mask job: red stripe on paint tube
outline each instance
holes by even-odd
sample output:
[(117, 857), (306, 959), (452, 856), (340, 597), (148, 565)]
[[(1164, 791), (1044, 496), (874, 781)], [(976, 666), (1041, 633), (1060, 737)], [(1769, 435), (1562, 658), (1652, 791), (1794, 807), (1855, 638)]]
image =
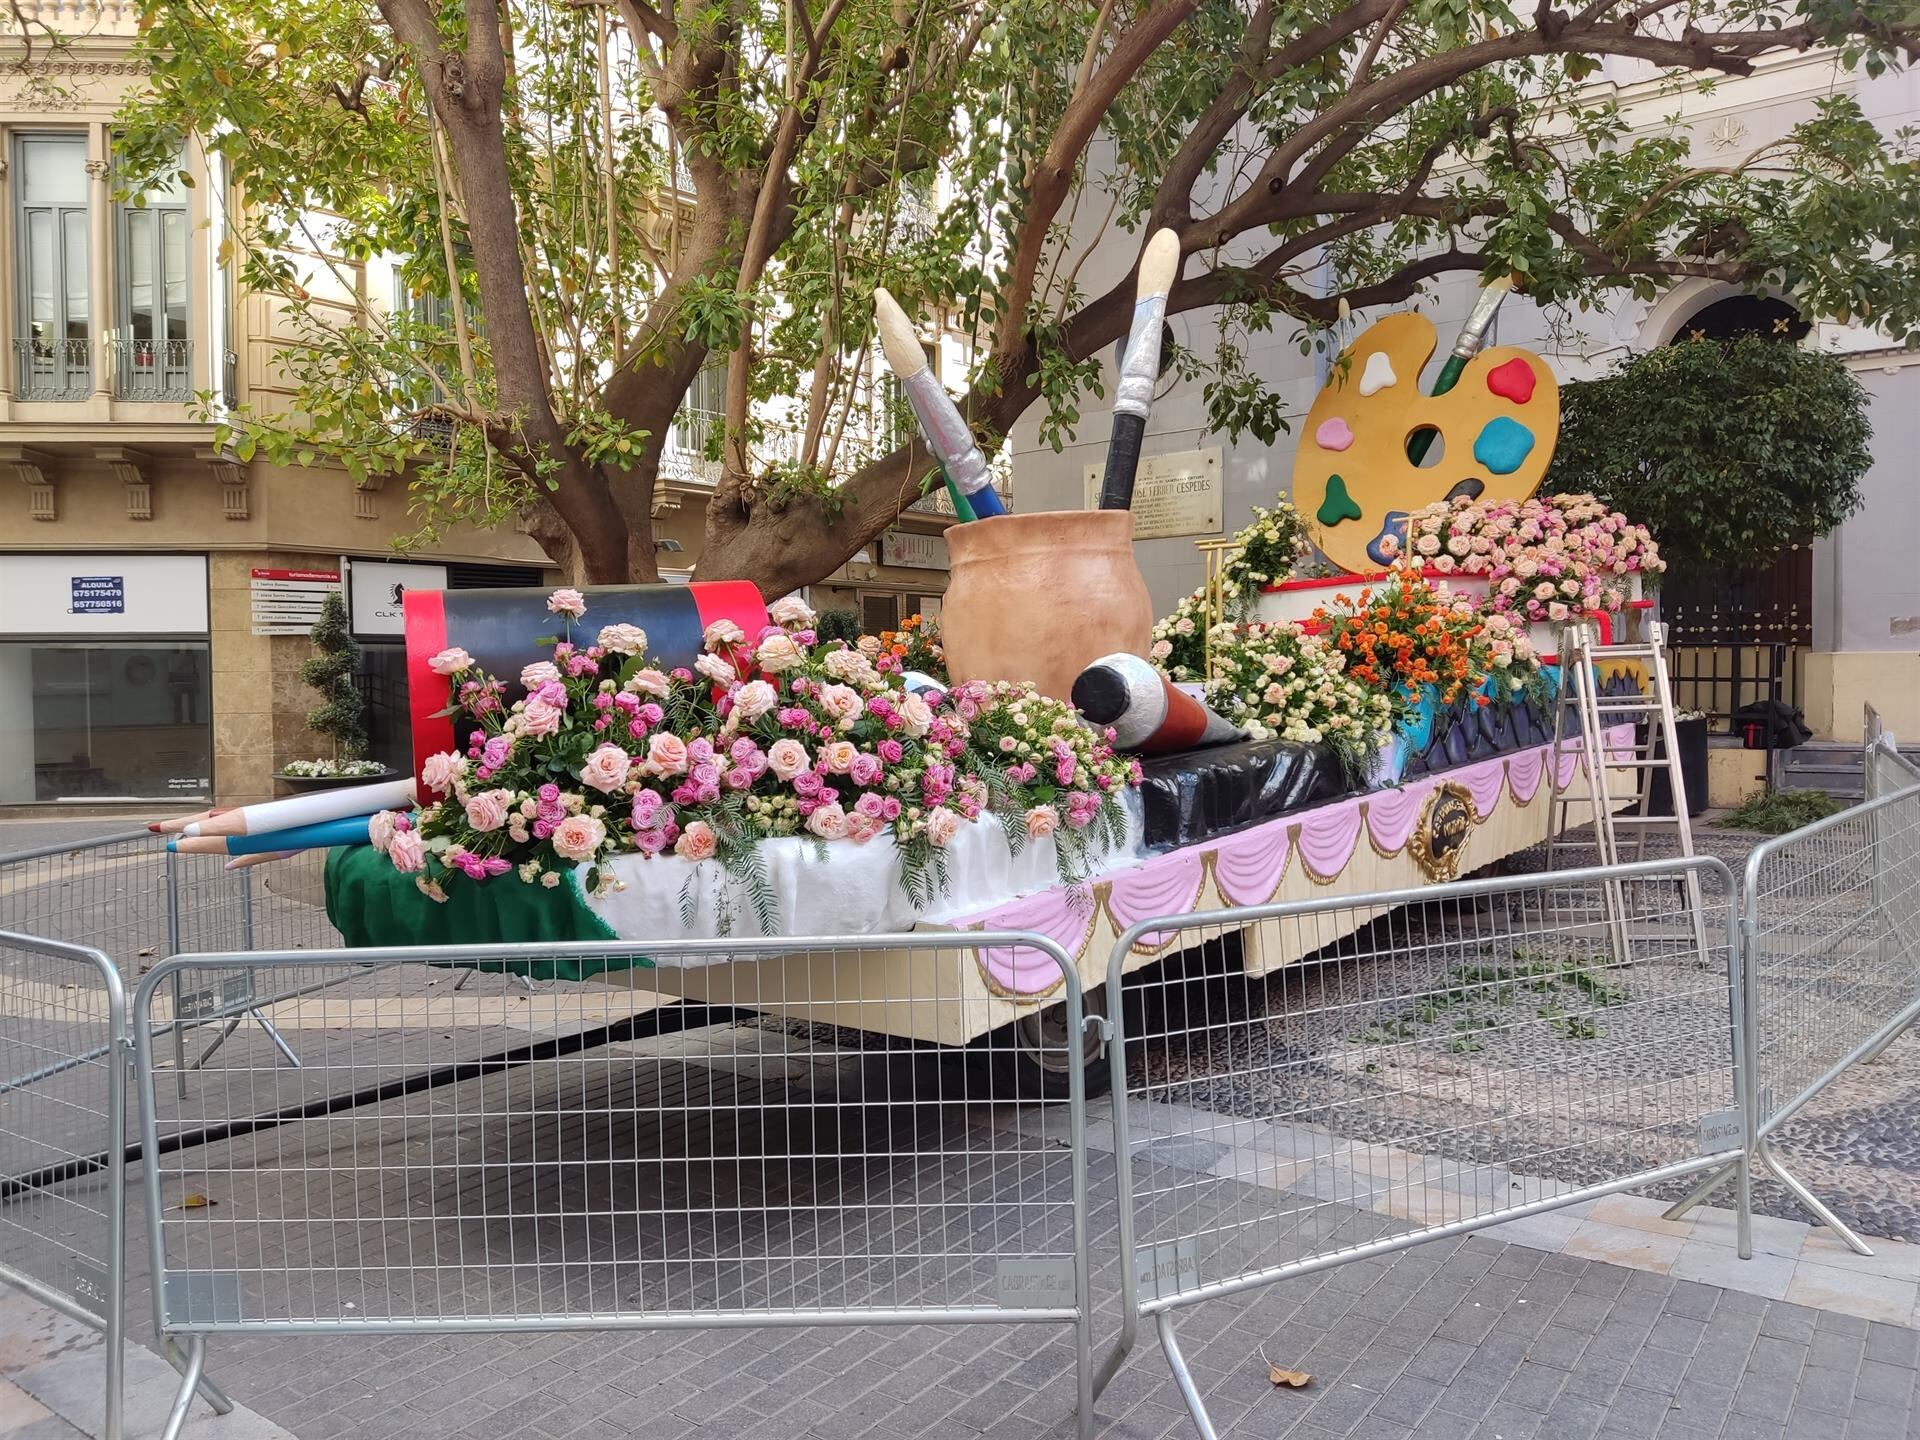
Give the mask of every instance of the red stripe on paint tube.
[(1208, 716), (1204, 707), (1192, 697), (1170, 683), (1163, 681), (1167, 702), (1167, 714), (1161, 725), (1142, 747), (1156, 753), (1172, 753), (1189, 749), (1198, 744), (1207, 728)]
[[(410, 714), (416, 780), (428, 755), (453, 749), (454, 735), (451, 716), (435, 714), (448, 706), (449, 680), (435, 673), (428, 662), (446, 647), (447, 628), (443, 591), (408, 589), (402, 595)], [(421, 796), (427, 794), (422, 781)]]

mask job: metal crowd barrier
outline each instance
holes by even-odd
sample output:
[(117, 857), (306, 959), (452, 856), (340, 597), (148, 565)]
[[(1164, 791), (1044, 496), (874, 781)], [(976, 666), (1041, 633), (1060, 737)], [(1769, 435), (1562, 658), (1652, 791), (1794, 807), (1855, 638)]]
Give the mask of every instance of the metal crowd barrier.
[[(1073, 1330), (1080, 1436), (1093, 1434), (1082, 989), (1068, 955), (1032, 934), (971, 933), (648, 944), (659, 964), (729, 963), (731, 1012), (671, 1004), (648, 967), (624, 972), (632, 987), (567, 984), (528, 995), (459, 990), (448, 967), (557, 958), (631, 960), (632, 945), (557, 945), (174, 956), (144, 976), (131, 1018), (156, 1330), (185, 1347), (184, 1380), (164, 1435), (180, 1434), (211, 1336), (263, 1332), (355, 1335), (770, 1326), (1051, 1323)], [(963, 1055), (848, 1027), (884, 1019), (890, 1032), (928, 1028), (913, 1009), (967, 1005), (968, 973), (985, 948), (1032, 949), (1059, 967), (1066, 1022), (1058, 1063), (1069, 1079), (1056, 1124), (987, 1105), (1014, 1046), (985, 1043)], [(178, 1106), (161, 1076), (159, 1005), (177, 979), (190, 989), (242, 964), (269, 978), (287, 967), (340, 979), (268, 1010), (303, 1058), (293, 1070), (257, 1031), (234, 1036), (219, 1066), (191, 1072)], [(799, 998), (785, 981), (782, 1018), (752, 1016), (759, 957), (797, 954), (833, 961), (804, 967), (817, 991)], [(910, 951), (920, 983), (911, 997), (872, 997), (861, 990), (863, 951)], [(160, 1132), (163, 1105), (203, 1142), (169, 1149)], [(649, 1023), (691, 1009), (699, 1028)], [(287, 1123), (322, 1116), (324, 1132)], [(233, 1129), (231, 1115), (268, 1116)]]
[[(1745, 1048), (1732, 876), (1720, 861), (1699, 857), (1152, 919), (1135, 924), (1116, 942), (1106, 982), (1116, 990), (1133, 947), (1178, 948), (1211, 972), (1198, 989), (1180, 972), (1144, 986), (1118, 1010), (1129, 1069), (1114, 1095), (1124, 1322), (1121, 1339), (1096, 1378), (1097, 1396), (1150, 1320), (1201, 1435), (1215, 1434), (1175, 1335), (1181, 1309), (1301, 1275), (1730, 1163), (1744, 1177), (1754, 1119), (1739, 1086)], [(1623, 901), (1627, 955), (1616, 958), (1608, 899)], [(1743, 1183), (1739, 1209), (1741, 1253), (1750, 1253), (1749, 1198)]]
[(10, 1178), (64, 1167), (79, 1157), (105, 1152), (108, 1162), (62, 1184), (24, 1184), (13, 1178), (0, 1181), (0, 1278), (68, 1316), (101, 1331), (105, 1339), (105, 1402), (103, 1440), (121, 1440), (124, 1348), (126, 1166), (121, 1157), (125, 1127), (126, 996), (118, 970), (100, 950), (0, 931), (0, 1074), (20, 1079), (0, 1101), (0, 1173)]

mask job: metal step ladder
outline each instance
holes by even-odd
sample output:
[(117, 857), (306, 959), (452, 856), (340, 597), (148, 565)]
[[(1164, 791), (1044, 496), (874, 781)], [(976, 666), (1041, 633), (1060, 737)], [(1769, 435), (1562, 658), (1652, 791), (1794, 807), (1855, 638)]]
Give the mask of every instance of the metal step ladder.
[[(1594, 625), (1580, 621), (1563, 631), (1560, 661), (1561, 690), (1555, 705), (1547, 866), (1554, 871), (1590, 864), (1611, 867), (1657, 858), (1692, 857), (1694, 849), (1676, 733), (1676, 719), (1665, 655), (1666, 626), (1652, 622), (1624, 644), (1603, 644)], [(1619, 964), (1630, 960), (1628, 924), (1635, 916), (1622, 883), (1610, 880), (1603, 885), (1607, 925)], [(1639, 662), (1647, 683), (1642, 691), (1603, 693), (1604, 671), (1622, 662)], [(1697, 873), (1687, 872), (1685, 901), (1698, 954), (1706, 955), (1703, 909)], [(1667, 775), (1672, 815), (1652, 814), (1652, 780), (1659, 772)], [(1664, 836), (1673, 842), (1658, 854), (1650, 853), (1650, 840)], [(1609, 745), (1608, 734), (1620, 727), (1632, 727), (1630, 734)], [(1569, 834), (1590, 826), (1590, 840)]]

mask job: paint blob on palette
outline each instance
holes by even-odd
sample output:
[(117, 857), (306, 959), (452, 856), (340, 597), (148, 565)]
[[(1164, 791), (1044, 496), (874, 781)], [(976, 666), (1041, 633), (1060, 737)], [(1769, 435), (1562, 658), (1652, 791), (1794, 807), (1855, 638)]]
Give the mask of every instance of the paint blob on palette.
[[(1560, 410), (1557, 382), (1541, 357), (1516, 347), (1491, 347), (1470, 359), (1453, 388), (1439, 397), (1422, 393), (1419, 380), (1439, 341), (1434, 325), (1422, 313), (1404, 312), (1384, 317), (1364, 331), (1341, 356), (1301, 429), (1293, 476), (1292, 502), (1307, 521), (1311, 537), (1333, 562), (1352, 573), (1378, 570), (1392, 555), (1388, 535), (1403, 542), (1408, 513), (1450, 497), (1524, 500), (1539, 487), (1557, 444)], [(1437, 432), (1421, 465), (1406, 456), (1408, 438), (1425, 429)]]

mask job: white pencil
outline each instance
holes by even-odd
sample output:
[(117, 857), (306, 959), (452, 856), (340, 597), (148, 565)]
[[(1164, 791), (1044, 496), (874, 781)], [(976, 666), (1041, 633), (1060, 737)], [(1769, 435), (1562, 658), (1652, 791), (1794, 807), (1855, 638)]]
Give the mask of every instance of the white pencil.
[(319, 791), (241, 807), (185, 826), (179, 833), (191, 837), (257, 834), (375, 813), (381, 810), (412, 808), (414, 801), (414, 780), (410, 777), (372, 784)]

